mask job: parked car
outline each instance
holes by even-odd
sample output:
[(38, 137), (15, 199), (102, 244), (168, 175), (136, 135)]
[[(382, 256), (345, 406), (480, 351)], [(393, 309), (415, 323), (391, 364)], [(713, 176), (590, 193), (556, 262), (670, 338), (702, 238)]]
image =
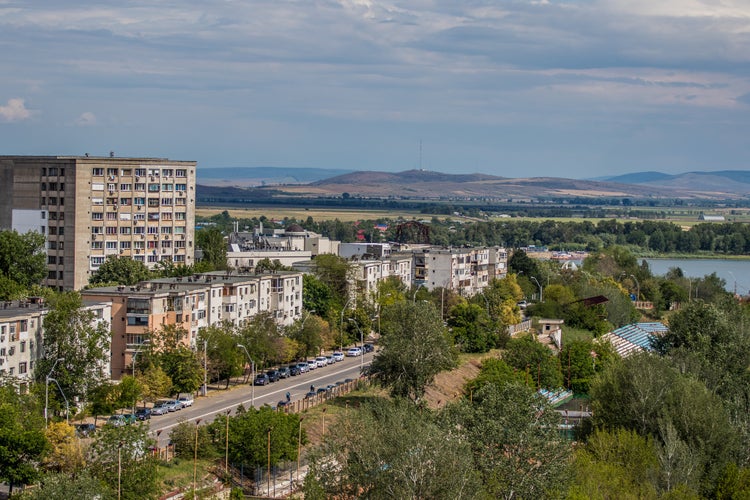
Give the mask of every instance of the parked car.
[(322, 388), (318, 388), (316, 392), (318, 394), (324, 394), (328, 392), (328, 389), (326, 388), (320, 387)]
[(328, 362), (326, 363), (330, 365), (335, 364), (336, 361), (332, 354), (328, 356), (326, 356), (327, 361)]
[(113, 415), (107, 419), (107, 424), (105, 425), (110, 425), (116, 427), (121, 427), (128, 423), (125, 419), (125, 415)]
[(77, 435), (83, 438), (91, 436), (96, 433), (96, 426), (92, 423), (83, 423), (81, 424), (76, 424), (75, 429)]
[(292, 365), (290, 366), (289, 367), (289, 375), (292, 376), (296, 376), (300, 374), (301, 373), (300, 369), (298, 365)]
[(281, 379), (285, 379), (291, 376), (290, 373), (290, 368), (286, 366), (284, 366), (279, 368), (278, 372)]
[(306, 399), (311, 399), (316, 397), (317, 393), (314, 391), (310, 391), (306, 393), (305, 398)]
[(299, 368), (300, 373), (305, 373), (309, 371), (309, 364), (308, 366), (307, 362), (301, 362), (297, 364), (298, 370)]
[(151, 415), (161, 415), (165, 414), (169, 412), (169, 407), (166, 401), (158, 401), (151, 409)]
[(253, 384), (257, 386), (264, 386), (270, 383), (269, 376), (265, 373), (258, 373), (255, 378)]
[(352, 347), (347, 350), (346, 355), (348, 357), (356, 357), (362, 355), (362, 351), (361, 348), (357, 347)]
[(175, 412), (180, 410), (183, 408), (182, 403), (176, 400), (165, 400), (165, 403), (167, 408), (169, 412)]
[(366, 353), (373, 352), (375, 349), (374, 345), (369, 343), (365, 343), (367, 344), (364, 344), (363, 349), (364, 353)]
[(523, 310), (527, 308), (528, 305), (526, 300), (522, 300), (522, 301), (517, 302), (517, 306), (521, 309)]
[(337, 363), (338, 362), (343, 361), (344, 357), (344, 354), (341, 352), (337, 351), (333, 353), (333, 357)]
[(182, 407), (188, 407), (193, 405), (194, 400), (192, 395), (188, 394), (180, 394), (178, 397), (177, 401), (181, 403)]
[(140, 421), (151, 420), (152, 410), (144, 407), (145, 408), (140, 408), (136, 410), (135, 417)]
[(316, 358), (315, 361), (318, 367), (323, 367), (327, 366), (327, 358), (324, 356), (320, 356)]
[(267, 377), (268, 375), (269, 382), (275, 382), (279, 380), (280, 379), (280, 375), (278, 370), (270, 370), (266, 372)]
[(315, 370), (318, 366), (317, 361), (314, 359), (309, 359), (311, 360), (307, 360), (306, 362), (308, 366), (309, 370)]

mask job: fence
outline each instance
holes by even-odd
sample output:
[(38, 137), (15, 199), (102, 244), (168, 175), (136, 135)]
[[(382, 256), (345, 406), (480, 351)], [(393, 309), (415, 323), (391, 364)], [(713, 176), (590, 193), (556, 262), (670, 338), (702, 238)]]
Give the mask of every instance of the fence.
[(529, 319), (520, 323), (508, 326), (506, 332), (507, 330), (508, 335), (513, 336), (517, 334), (517, 333), (529, 331), (531, 329), (532, 323), (530, 319)]

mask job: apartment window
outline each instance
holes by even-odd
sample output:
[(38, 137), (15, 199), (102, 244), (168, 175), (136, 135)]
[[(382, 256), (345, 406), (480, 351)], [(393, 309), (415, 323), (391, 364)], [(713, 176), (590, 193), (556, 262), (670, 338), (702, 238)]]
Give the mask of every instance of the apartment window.
[(173, 184), (172, 184), (165, 183), (161, 185), (161, 190), (164, 191), (172, 191), (173, 189)]
[(185, 169), (176, 169), (175, 174), (176, 177), (187, 177), (187, 170)]
[(133, 228), (133, 234), (140, 235), (141, 235), (145, 234), (145, 227), (141, 226), (137, 226)]
[(92, 220), (96, 221), (100, 221), (103, 220), (103, 213), (101, 212), (94, 212), (90, 215), (92, 215)]
[(59, 227), (58, 230), (58, 234), (59, 236), (63, 236), (65, 233), (65, 228), (63, 227)]
[(186, 191), (187, 184), (175, 184), (175, 190), (178, 191)]
[(106, 215), (106, 220), (109, 221), (116, 221), (117, 219), (117, 213), (115, 212), (107, 212)]
[(97, 267), (101, 266), (104, 262), (106, 257), (102, 256), (92, 256), (91, 259), (91, 263), (92, 267)]
[(48, 170), (48, 175), (51, 176), (57, 176), (58, 174), (58, 168), (54, 167), (50, 167)]
[(117, 248), (117, 241), (107, 241), (106, 244), (106, 249), (109, 250), (116, 250)]
[(159, 205), (159, 199), (157, 198), (148, 198), (148, 206), (151, 207), (158, 207)]
[(120, 184), (120, 191), (131, 191), (132, 187), (132, 184)]
[(59, 187), (59, 191), (64, 191), (65, 189), (65, 185), (64, 183), (60, 183)]
[(146, 199), (142, 197), (135, 197), (133, 200), (134, 205), (138, 206), (142, 206), (145, 205), (146, 201)]
[(55, 280), (56, 278), (56, 272), (54, 271), (48, 271), (48, 276), (46, 277), (50, 280)]
[(134, 188), (137, 191), (145, 191), (146, 189), (146, 184), (144, 183), (135, 183)]
[(48, 264), (52, 265), (57, 264), (57, 257), (53, 255), (49, 255), (48, 258)]
[(163, 240), (161, 243), (161, 247), (164, 248), (171, 248), (172, 246), (172, 242), (169, 240)]
[(180, 197), (175, 200), (174, 204), (180, 206), (185, 206), (186, 204), (186, 200), (184, 197)]
[(172, 220), (172, 213), (170, 212), (162, 212), (161, 215), (161, 220), (170, 221)]
[(41, 169), (42, 175), (42, 176), (46, 176), (47, 174), (47, 169), (48, 168), (44, 167)]
[(55, 226), (50, 226), (49, 229), (49, 233), (52, 237), (53, 236), (57, 235), (57, 227)]
[(99, 205), (99, 206), (103, 205), (103, 198), (92, 198), (92, 205)]
[(173, 170), (171, 169), (163, 169), (162, 171), (162, 175), (165, 177), (172, 177), (173, 175)]
[(134, 241), (133, 244), (134, 248), (138, 250), (143, 250), (145, 247), (145, 242), (143, 241)]
[(181, 262), (185, 262), (185, 256), (183, 255), (176, 255), (173, 257), (173, 261), (177, 263), (178, 262), (183, 263)]
[(91, 243), (91, 249), (95, 250), (104, 248), (103, 247), (103, 242), (99, 241), (95, 241)]
[(140, 262), (144, 262), (144, 256), (140, 255), (137, 255), (133, 257), (133, 260)]
[(186, 220), (186, 212), (175, 212), (175, 219), (178, 220)]
[(151, 192), (159, 192), (160, 185), (158, 184), (148, 184), (148, 191)]
[(49, 212), (49, 220), (57, 220), (57, 212)]
[(27, 372), (27, 362), (20, 362), (18, 366), (18, 371), (19, 375), (28, 373)]
[(132, 203), (132, 198), (120, 198), (120, 204), (124, 206), (130, 206)]
[(148, 249), (156, 249), (157, 247), (157, 243), (159, 242), (151, 240), (153, 241), (147, 241), (148, 245)]
[(157, 178), (160, 174), (160, 169), (158, 168), (150, 168), (152, 169), (148, 169), (148, 172), (149, 176), (157, 176)]
[(185, 248), (186, 246), (186, 242), (183, 240), (176, 240), (174, 243), (174, 247), (177, 248)]
[(172, 232), (172, 228), (168, 226), (163, 226), (165, 227), (161, 227), (161, 234), (171, 234)]
[(135, 176), (137, 176), (141, 177), (146, 176), (146, 169), (142, 168), (137, 168), (139, 169), (135, 169)]
[(158, 234), (158, 226), (148, 226), (147, 230), (148, 234)]
[(159, 221), (160, 219), (160, 213), (158, 212), (152, 212), (148, 214), (148, 220), (151, 221)]
[(127, 250), (131, 248), (131, 242), (129, 241), (121, 241), (120, 244), (120, 249), (123, 250)]
[(159, 256), (151, 254), (153, 255), (148, 255), (148, 262), (150, 263), (154, 263), (158, 262), (158, 257)]
[(174, 229), (174, 233), (177, 234), (184, 234), (185, 232), (185, 226), (175, 226)]
[(106, 227), (105, 230), (105, 234), (110, 235), (116, 235), (117, 233), (117, 227)]
[(128, 168), (126, 169), (121, 169), (121, 175), (126, 176), (131, 176), (132, 174), (132, 169)]
[(173, 201), (173, 199), (171, 198), (161, 198), (161, 205), (169, 206), (172, 205)]
[(132, 231), (131, 227), (121, 227), (120, 230), (120, 234), (123, 235), (129, 235), (133, 232)]
[(118, 169), (116, 168), (108, 168), (107, 171), (107, 175), (110, 176), (116, 176), (118, 173)]
[(24, 353), (26, 350), (26, 341), (21, 341), (19, 345), (19, 349), (21, 353)]
[(58, 199), (55, 197), (48, 197), (48, 204), (51, 205), (57, 205), (58, 203)]
[(102, 234), (103, 230), (104, 229), (100, 226), (95, 226), (91, 228), (92, 235), (93, 234)]

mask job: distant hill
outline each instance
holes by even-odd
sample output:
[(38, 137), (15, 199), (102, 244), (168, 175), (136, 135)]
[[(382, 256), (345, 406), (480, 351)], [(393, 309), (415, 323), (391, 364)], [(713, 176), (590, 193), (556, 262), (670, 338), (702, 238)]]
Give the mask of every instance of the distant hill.
[[(199, 197), (203, 203), (225, 197), (240, 202), (247, 200), (257, 201), (289, 196), (311, 198), (339, 198), (345, 193), (353, 197), (410, 200), (426, 200), (541, 201), (567, 200), (578, 198), (691, 199), (722, 200), (748, 198), (750, 194), (750, 171), (693, 172), (671, 175), (655, 172), (647, 172), (622, 175), (603, 181), (546, 177), (508, 178), (482, 174), (452, 174), (420, 170), (410, 170), (402, 172), (357, 171), (343, 173), (333, 170), (337, 176), (300, 182), (270, 183), (267, 176), (265, 186), (248, 189), (236, 182), (230, 185), (215, 184), (211, 187), (203, 185), (199, 168)], [(312, 169), (316, 172), (307, 172), (307, 180), (327, 170), (323, 169)], [(307, 169), (277, 169), (289, 173)]]
[(335, 169), (309, 168), (252, 167), (218, 167), (216, 168), (198, 168), (197, 175), (197, 181), (201, 184), (207, 186), (237, 186), (244, 187), (285, 184), (305, 184), (323, 179), (337, 176), (351, 172), (351, 170)]

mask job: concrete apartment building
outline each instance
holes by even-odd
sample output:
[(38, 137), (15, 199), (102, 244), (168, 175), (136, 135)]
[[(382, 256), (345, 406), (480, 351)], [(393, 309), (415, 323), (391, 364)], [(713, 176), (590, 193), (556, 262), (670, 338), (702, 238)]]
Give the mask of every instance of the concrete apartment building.
[(48, 274), (45, 285), (61, 289), (79, 289), (86, 285), (90, 276), (109, 255), (129, 256), (152, 268), (161, 260), (169, 259), (176, 263), (188, 265), (194, 263), (194, 229), (196, 161), (176, 161), (160, 158), (133, 158), (74, 156), (0, 156), (0, 229), (33, 230), (41, 232), (47, 238)]
[(95, 288), (82, 291), (83, 298), (112, 302), (112, 348), (111, 379), (118, 380), (125, 374), (131, 373), (133, 357), (153, 331), (159, 330), (167, 325), (182, 327), (189, 334), (183, 341), (186, 346), (194, 348), (200, 328), (225, 321), (238, 326), (260, 313), (269, 311), (280, 325), (289, 325), (302, 316), (302, 272), (285, 272), (256, 275), (236, 275), (219, 272), (213, 272), (188, 277), (166, 278), (144, 281), (135, 286), (119, 286)]
[[(36, 361), (44, 354), (44, 330), (43, 326), (44, 318), (49, 310), (44, 303), (42, 299), (38, 297), (23, 301), (0, 302), (0, 379), (8, 380), (25, 393), (33, 379)], [(94, 302), (86, 301), (83, 308), (93, 313), (92, 323), (97, 324), (101, 322), (109, 323), (111, 312), (109, 303), (96, 301)], [(103, 373), (109, 374), (110, 370), (109, 363), (105, 363), (100, 367)]]

